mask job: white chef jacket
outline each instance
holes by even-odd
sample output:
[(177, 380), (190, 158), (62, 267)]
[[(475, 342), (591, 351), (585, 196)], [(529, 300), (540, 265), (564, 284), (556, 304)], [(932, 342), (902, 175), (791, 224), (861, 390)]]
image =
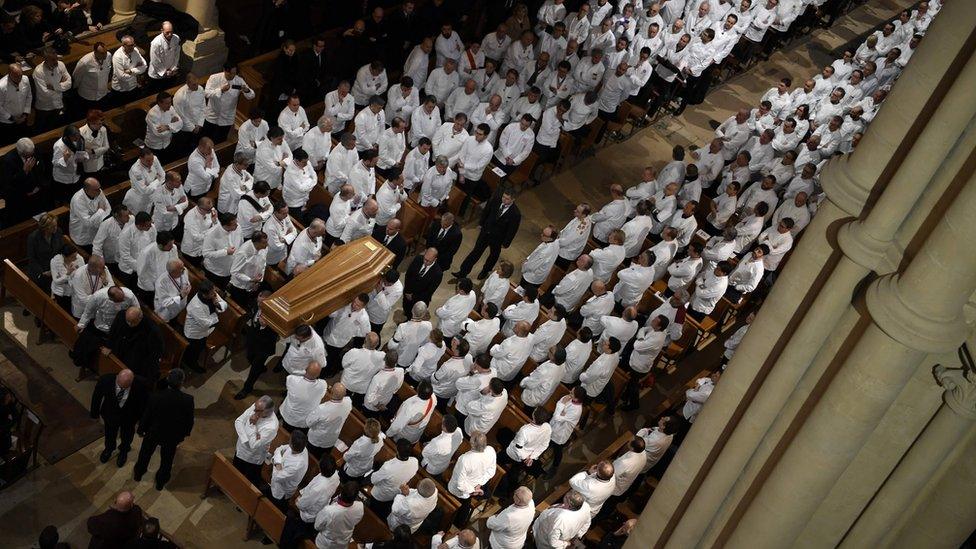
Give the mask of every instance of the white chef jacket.
[(303, 428), (307, 427), (306, 419), (320, 404), (328, 388), (328, 383), (324, 379), (309, 380), (303, 375), (291, 374), (286, 377), (286, 397), (279, 408), (283, 420), (293, 427)]
[(540, 363), (546, 359), (549, 349), (553, 346), (559, 344), (566, 330), (566, 320), (562, 319), (558, 321), (550, 319), (544, 322), (535, 330), (533, 340), (533, 349), (530, 356), (535, 362)]
[(696, 280), (694, 291), (689, 306), (693, 310), (706, 314), (711, 313), (715, 306), (724, 294), (729, 284), (728, 276), (717, 277), (712, 270), (704, 273)]
[(206, 167), (206, 159), (196, 147), (187, 159), (187, 175), (184, 184), (186, 190), (190, 195), (195, 196), (201, 195), (207, 193), (218, 176), (220, 172), (219, 160), (213, 150), (210, 154), (212, 161), (210, 167)]
[(352, 213), (347, 220), (343, 229), (340, 239), (343, 243), (348, 243), (362, 237), (371, 235), (375, 224), (375, 219), (367, 218), (363, 210), (359, 209)]
[(375, 224), (384, 228), (395, 217), (401, 208), (402, 202), (406, 201), (408, 197), (407, 193), (404, 189), (398, 188), (386, 182), (375, 192), (375, 197), (378, 207), (377, 213), (374, 219)]
[(299, 106), (297, 111), (292, 111), (287, 105), (279, 114), (277, 121), (278, 125), (284, 132), (284, 141), (290, 150), (294, 151), (301, 146), (305, 134), (310, 128), (309, 122), (304, 108)]
[(533, 523), (532, 530), (535, 543), (538, 549), (567, 549), (574, 538), (583, 536), (589, 528), (591, 520), (591, 511), (586, 501), (579, 510), (574, 511), (557, 506), (551, 507), (543, 511)]
[[(253, 99), (255, 95), (253, 90), (249, 88), (244, 92), (243, 87), (246, 83), (243, 78), (238, 75), (229, 81), (225, 78), (225, 73), (222, 71), (209, 76), (205, 88), (205, 94), (207, 98), (206, 121), (219, 126), (231, 126), (234, 122), (238, 101), (241, 94), (247, 99)], [(229, 83), (232, 87), (226, 91), (220, 90), (225, 83)], [(235, 90), (235, 86), (240, 87)]]
[(342, 357), (342, 369), (341, 380), (349, 392), (360, 394), (365, 394), (373, 377), (384, 367), (384, 352), (377, 350), (369, 350), (362, 348), (348, 350)]
[[(310, 266), (321, 257), (322, 247), (322, 237), (317, 237), (313, 240), (309, 235), (307, 227), (294, 238), (292, 246), (287, 258), (285, 269), (288, 274), (293, 273), (296, 266), (301, 265)], [(273, 216), (268, 222), (271, 223), (278, 221)], [(271, 258), (269, 253), (269, 263), (271, 263)]]
[[(394, 332), (393, 337), (387, 344), (388, 348), (398, 352), (397, 364), (405, 368), (411, 365), (417, 356), (417, 352), (423, 344), (427, 342), (427, 338), (430, 334), (431, 326), (430, 322), (425, 320), (411, 320), (397, 326), (396, 332)], [(367, 311), (373, 303), (373, 298), (370, 298), (370, 302), (367, 306)], [(401, 285), (401, 294), (403, 290)]]
[(734, 253), (740, 253), (747, 250), (757, 238), (762, 229), (764, 222), (763, 217), (751, 215), (744, 218), (737, 223), (735, 227), (737, 235), (735, 240)]
[(500, 329), (500, 319), (496, 318), (476, 320), (469, 319), (463, 320), (464, 339), (469, 342), (471, 354), (475, 356), (482, 353), (486, 352), (493, 339)]
[(317, 176), (311, 163), (307, 161), (304, 167), (299, 166), (295, 160), (291, 159), (287, 163), (284, 173), (282, 191), (282, 198), (289, 208), (303, 208), (307, 204), (311, 191), (317, 184)]
[(445, 102), (445, 118), (452, 120), (457, 113), (463, 113), (470, 119), (473, 111), (480, 103), (481, 99), (476, 90), (469, 95), (464, 87), (458, 87), (453, 90)]
[(353, 119), (355, 115), (355, 106), (354, 99), (351, 93), (347, 93), (345, 97), (340, 98), (338, 94), (338, 90), (334, 90), (326, 94), (325, 99), (325, 112), (333, 116), (337, 122), (336, 127), (342, 127), (347, 122)]
[[(184, 85), (177, 90), (174, 96), (173, 105), (176, 110), (178, 115), (182, 122), (182, 128), (174, 128), (174, 131), (179, 130), (187, 132), (191, 132), (197, 127), (202, 128), (205, 120), (206, 100), (205, 92), (203, 86), (198, 86), (196, 90), (190, 90), (187, 85)], [(251, 126), (249, 119), (246, 124)], [(241, 135), (239, 130), (239, 140)]]
[(91, 149), (88, 160), (84, 161), (82, 165), (85, 171), (90, 172), (101, 170), (104, 165), (104, 155), (109, 149), (108, 132), (107, 128), (102, 128), (95, 134), (92, 133), (92, 129), (88, 124), (84, 124), (79, 129), (81, 135), (84, 140), (86, 149)]
[(356, 439), (349, 447), (343, 455), (345, 461), (344, 470), (349, 477), (363, 477), (372, 470), (375, 456), (383, 445), (383, 441), (387, 436), (380, 432), (377, 442), (374, 442), (364, 435)]
[(122, 230), (119, 236), (118, 247), (118, 266), (121, 271), (127, 274), (131, 274), (135, 272), (139, 252), (149, 244), (155, 242), (157, 232), (155, 227), (151, 226), (149, 230), (143, 231), (137, 228), (133, 222)]
[[(119, 312), (124, 311), (130, 307), (139, 305), (133, 292), (127, 288), (120, 288), (124, 295), (122, 302), (115, 302), (111, 300), (108, 294), (111, 285), (102, 288), (90, 294), (84, 302), (84, 310), (77, 325), (83, 328), (87, 326), (90, 322), (94, 322), (94, 326), (100, 331), (107, 334)], [(74, 283), (81, 280), (86, 285), (89, 281), (90, 277), (86, 269), (77, 269), (72, 277), (72, 300), (76, 297), (82, 298), (86, 297), (78, 293), (79, 284)]]
[(387, 502), (392, 501), (399, 492), (399, 487), (403, 484), (408, 484), (417, 473), (419, 466), (417, 458), (410, 456), (406, 460), (394, 459), (385, 461), (380, 468), (369, 475), (372, 486), (370, 494), (376, 501)]
[(750, 324), (745, 324), (736, 330), (723, 344), (724, 350), (723, 357), (730, 360), (734, 355), (735, 351), (748, 331)]
[(35, 106), (37, 110), (46, 111), (61, 110), (64, 106), (62, 97), (63, 93), (71, 89), (72, 85), (71, 77), (62, 61), (57, 61), (53, 68), (49, 68), (46, 63), (42, 63), (34, 68), (33, 77), (36, 91)]
[(398, 279), (393, 285), (385, 286), (380, 290), (373, 290), (370, 294), (370, 299), (366, 307), (370, 322), (376, 324), (384, 324), (388, 319), (392, 309), (402, 296), (403, 292), (403, 284)]
[(573, 434), (573, 430), (578, 423), (582, 415), (582, 404), (575, 401), (567, 395), (557, 401), (550, 424), (552, 429), (551, 436), (551, 442), (561, 445), (565, 444)]
[(395, 415), (387, 432), (391, 438), (407, 440), (413, 444), (419, 441), (432, 415), (432, 411), (437, 401), (436, 397), (432, 395), (430, 399), (424, 401), (415, 395), (402, 402)]
[(592, 282), (594, 277), (592, 269), (582, 270), (577, 268), (565, 275), (553, 289), (552, 291), (557, 303), (565, 307), (567, 311), (575, 310), (579, 301), (589, 288)]
[(431, 166), (424, 175), (420, 195), (420, 205), (426, 207), (436, 207), (447, 199), (457, 175), (455, 171), (448, 167), (442, 175), (438, 170), (436, 166)]
[(435, 41), (436, 67), (442, 67), (446, 59), (451, 59), (458, 61), (465, 49), (464, 44), (457, 32), (452, 31), (450, 36), (446, 38), (439, 32)]
[(566, 356), (565, 369), (561, 382), (571, 385), (576, 383), (579, 375), (588, 361), (591, 355), (593, 347), (592, 341), (588, 342), (583, 342), (578, 339), (575, 339), (566, 345)]
[(266, 417), (262, 417), (252, 424), (249, 420), (256, 410), (254, 403), (236, 418), (234, 425), (237, 435), (235, 454), (241, 460), (254, 465), (262, 465), (269, 454), (270, 447), (279, 429), (279, 421), (276, 415), (272, 413)]
[(579, 472), (569, 480), (570, 487), (580, 493), (586, 501), (590, 507), (591, 517), (595, 517), (601, 509), (603, 504), (612, 494), (616, 487), (615, 477), (608, 480), (602, 480), (595, 476), (584, 472)]
[(474, 308), (477, 298), (474, 292), (469, 292), (465, 294), (458, 293), (452, 296), (439, 308), (434, 312), (439, 320), (439, 328), (446, 337), (452, 337), (458, 334), (461, 330), (462, 324)]
[(228, 247), (234, 247), (235, 251), (241, 247), (242, 239), (239, 228), (229, 232), (220, 225), (216, 223), (206, 234), (203, 240), (201, 250), (204, 266), (207, 270), (219, 276), (230, 276), (233, 262), (233, 253), (228, 253)]
[(145, 291), (150, 292), (154, 291), (156, 281), (160, 274), (166, 272), (166, 266), (168, 262), (179, 258), (178, 246), (175, 243), (168, 252), (161, 250), (156, 243), (151, 243), (144, 248), (140, 253), (136, 264), (137, 280), (137, 284), (139, 288)]
[(365, 392), (363, 406), (367, 409), (373, 412), (378, 412), (388, 406), (393, 397), (402, 385), (404, 381), (404, 368), (395, 367), (391, 369), (384, 368), (375, 373), (369, 381), (368, 386)]
[[(520, 385), (523, 389), (522, 400), (526, 405), (535, 407), (545, 404), (549, 399), (565, 374), (565, 364), (557, 364), (547, 360), (541, 364), (526, 377), (521, 380)], [(549, 438), (547, 432), (546, 441)]]
[(217, 210), (221, 212), (237, 214), (242, 195), (243, 196), (252, 190), (254, 182), (254, 178), (246, 169), (238, 172), (235, 165), (231, 165), (221, 174), (217, 202)]
[(630, 267), (621, 270), (617, 273), (618, 281), (613, 290), (615, 300), (625, 307), (635, 305), (639, 303), (644, 293), (650, 286), (654, 282), (656, 271), (653, 265), (647, 266), (643, 266), (634, 262)]
[(381, 70), (380, 74), (375, 76), (372, 74), (370, 64), (366, 64), (358, 69), (355, 79), (351, 88), (351, 93), (356, 104), (361, 105), (366, 105), (371, 97), (375, 95), (381, 96), (387, 91), (388, 85), (388, 79), (386, 69)]
[(668, 268), (669, 277), (668, 282), (668, 287), (674, 291), (687, 287), (702, 269), (703, 261), (701, 258), (692, 258), (688, 256), (683, 259), (670, 264)]
[(661, 459), (671, 444), (673, 436), (663, 433), (656, 426), (649, 429), (645, 428), (638, 431), (636, 435), (644, 439), (645, 443), (645, 452), (646, 460), (641, 473), (647, 473)]
[(411, 192), (423, 178), (427, 171), (430, 161), (430, 151), (422, 154), (419, 149), (415, 147), (408, 152), (404, 161), (403, 171), (404, 183), (404, 188), (407, 192)]
[(429, 380), (437, 368), (439, 359), (442, 357), (446, 349), (446, 345), (442, 343), (439, 347), (430, 342), (428, 341), (420, 346), (415, 358), (407, 370), (414, 379), (419, 380)]
[(405, 136), (405, 132), (397, 132), (391, 127), (380, 131), (378, 143), (379, 150), (378, 167), (384, 169), (389, 169), (400, 163), (406, 150)]
[(482, 453), (471, 450), (463, 454), (457, 459), (448, 487), (449, 492), (460, 499), (470, 499), (471, 492), (478, 486), (485, 486), (493, 477), (496, 470), (496, 450), (488, 445)]
[(642, 327), (637, 333), (633, 348), (633, 352), (629, 363), (631, 368), (637, 372), (642, 373), (646, 373), (650, 371), (656, 358), (661, 351), (667, 344), (667, 332), (663, 331), (656, 331), (648, 327)]
[(353, 167), (360, 163), (356, 149), (347, 149), (340, 143), (331, 149), (326, 166), (326, 182), (329, 192), (338, 197), (340, 186), (348, 181)]
[[(457, 154), (457, 161), (463, 165), (463, 168), (459, 169), (460, 174), (467, 179), (473, 181), (480, 180), (492, 156), (493, 149), (489, 137), (479, 143), (475, 136), (471, 135), (465, 140)], [(439, 150), (437, 154), (442, 154)]]
[(457, 70), (453, 71), (451, 74), (447, 74), (443, 67), (438, 67), (431, 72), (426, 81), (425, 90), (428, 95), (432, 95), (436, 98), (438, 103), (444, 103), (452, 91), (459, 86), (460, 80), (460, 76)]
[[(78, 164), (86, 162), (89, 158), (87, 151), (83, 151), (71, 152), (65, 143), (63, 138), (56, 141), (53, 147), (52, 154), (52, 179), (56, 182), (66, 184), (73, 184), (77, 183), (79, 177), (78, 168)], [(63, 157), (65, 152), (69, 153), (67, 158)]]
[[(294, 493), (303, 480), (308, 467), (308, 452), (306, 448), (295, 454), (288, 444), (282, 444), (273, 453), (270, 485), (272, 496), (278, 499), (289, 499)], [(278, 465), (282, 465), (279, 470)]]
[[(72, 72), (73, 85), (78, 91), (78, 95), (84, 99), (91, 101), (96, 101), (108, 94), (113, 62), (112, 56), (107, 55), (103, 61), (99, 62), (93, 52), (89, 52), (78, 61)], [(0, 81), (0, 88), (6, 88), (6, 81)]]
[(0, 77), (0, 123), (7, 124), (13, 123), (13, 119), (22, 114), (29, 115), (31, 110), (32, 98), (31, 86), (28, 77), (22, 76), (20, 83), (16, 86), (10, 81), (9, 76)]
[(387, 93), (387, 101), (385, 109), (386, 115), (386, 119), (392, 121), (395, 117), (399, 117), (408, 122), (410, 121), (413, 110), (419, 107), (419, 87), (415, 81), (409, 93), (405, 98), (400, 84), (396, 84), (390, 87)]
[(611, 378), (614, 371), (619, 361), (619, 355), (615, 353), (601, 353), (580, 375), (579, 380), (582, 386), (590, 398), (595, 398), (600, 395)]
[(493, 303), (501, 310), (508, 293), (511, 288), (510, 281), (506, 278), (500, 277), (497, 272), (493, 271), (486, 280), (481, 289), (482, 293), (483, 301), (489, 303)]
[(326, 506), (317, 514), (314, 525), (318, 533), (315, 539), (317, 549), (346, 549), (351, 542), (355, 528), (362, 519), (365, 511), (362, 501), (354, 501), (350, 506), (346, 507), (336, 502)]
[(269, 128), (267, 121), (263, 120), (256, 127), (249, 118), (243, 122), (238, 129), (238, 140), (235, 153), (243, 153), (254, 163), (258, 144), (266, 138)]
[(347, 396), (340, 401), (330, 400), (322, 403), (310, 412), (305, 421), (309, 429), (308, 434), (308, 441), (316, 447), (328, 449), (335, 445), (344, 424), (352, 408), (351, 399)]
[(612, 493), (613, 496), (621, 496), (630, 488), (637, 476), (641, 474), (647, 461), (647, 457), (645, 452), (638, 452), (628, 451), (614, 460), (613, 463), (615, 483), (615, 487)]
[(84, 189), (80, 189), (72, 197), (69, 208), (70, 213), (69, 220), (69, 235), (75, 243), (82, 246), (91, 245), (101, 223), (110, 213), (110, 204), (102, 191), (93, 199), (89, 198)]
[(762, 232), (757, 239), (757, 244), (766, 244), (769, 248), (769, 253), (763, 256), (762, 261), (765, 270), (771, 271), (775, 271), (783, 258), (793, 245), (793, 237), (791, 232), (779, 233), (777, 226), (771, 226)]
[(432, 139), (433, 149), (433, 154), (446, 156), (452, 166), (456, 162), (462, 145), (466, 142), (469, 137), (468, 131), (463, 128), (455, 134), (453, 122), (445, 122), (436, 131)]
[(505, 322), (502, 328), (502, 334), (507, 337), (513, 335), (515, 325), (520, 321), (526, 321), (532, 326), (538, 318), (540, 307), (538, 301), (531, 302), (519, 301), (510, 305), (504, 309), (503, 314)]
[(116, 91), (125, 92), (134, 90), (137, 86), (137, 80), (138, 76), (146, 72), (148, 67), (145, 60), (137, 47), (133, 49), (131, 53), (126, 53), (124, 48), (120, 46), (112, 55), (112, 63), (113, 67), (111, 79), (111, 88)]
[[(433, 141), (434, 136), (438, 131), (441, 126), (441, 118), (439, 109), (435, 106), (429, 114), (424, 107), (417, 107), (411, 113), (409, 118), (410, 122), (409, 137), (411, 147), (416, 147), (421, 137), (427, 137)], [(453, 126), (453, 122), (447, 122), (448, 127)]]
[(594, 278), (599, 279), (605, 282), (609, 281), (612, 275), (623, 261), (627, 252), (623, 245), (611, 244), (603, 248), (598, 248), (591, 250), (590, 255), (593, 261), (592, 269)]
[(327, 361), (323, 342), (319, 335), (313, 331), (309, 339), (304, 342), (300, 342), (293, 336), (286, 338), (284, 342), (288, 347), (281, 361), (281, 365), (289, 374), (304, 375), (305, 370), (310, 361), (316, 361), (325, 369)]
[(486, 433), (490, 431), (500, 417), (508, 403), (508, 395), (507, 390), (503, 390), (501, 395), (496, 396), (489, 394), (479, 394), (477, 399), (467, 404), (465, 408), (466, 418), (464, 424), (464, 429), (469, 435), (475, 431)]
[(190, 301), (186, 309), (187, 313), (184, 325), (184, 334), (187, 339), (203, 339), (209, 336), (213, 331), (219, 321), (218, 315), (227, 309), (227, 303), (218, 296), (214, 299), (215, 308), (215, 312), (211, 313), (209, 309), (200, 299), (199, 294), (196, 294)]
[(167, 322), (177, 317), (182, 310), (187, 306), (188, 298), (182, 295), (182, 290), (190, 286), (187, 273), (185, 270), (178, 279), (172, 278), (168, 271), (161, 273), (156, 280), (154, 290), (154, 310), (160, 318)]
[(352, 205), (357, 208), (363, 205), (367, 197), (372, 196), (375, 192), (376, 184), (375, 169), (366, 167), (362, 162), (357, 162), (350, 168), (348, 183), (356, 190), (356, 197)]
[(414, 46), (406, 60), (403, 70), (403, 75), (409, 76), (413, 79), (415, 89), (419, 89), (424, 88), (428, 76), (429, 64), (429, 54), (423, 51), (420, 44)]
[(600, 296), (592, 295), (580, 308), (580, 314), (584, 317), (583, 326), (588, 327), (593, 331), (594, 336), (599, 336), (602, 332), (603, 326), (600, 320), (603, 316), (608, 314), (613, 310), (614, 302), (614, 295), (609, 291)]
[(308, 161), (313, 169), (322, 161), (324, 167), (332, 148), (332, 138), (330, 133), (321, 131), (317, 125), (309, 129), (302, 138), (301, 145), (302, 149), (309, 155)]
[[(52, 295), (59, 296), (70, 297), (72, 293), (70, 281), (73, 273), (69, 273), (64, 262), (64, 257), (60, 253), (51, 258), (49, 265), (52, 280), (51, 289)], [(83, 269), (85, 265), (84, 260), (77, 254), (73, 263), (75, 270)]]
[[(255, 207), (249, 200), (245, 200), (243, 195), (237, 204), (238, 214), (238, 223), (243, 238), (250, 238), (256, 230), (260, 230), (263, 226), (273, 215), (272, 204), (269, 197), (258, 198), (254, 194), (252, 190), (244, 194), (258, 203), (258, 207)], [(271, 245), (269, 240), (269, 251)]]
[(387, 523), (391, 530), (401, 525), (408, 525), (412, 532), (416, 532), (427, 517), (436, 507), (438, 502), (438, 495), (436, 490), (430, 497), (424, 497), (415, 489), (410, 489), (408, 494), (397, 493), (394, 498), (390, 514), (387, 518)]
[(423, 459), (422, 464), (427, 472), (432, 475), (439, 475), (445, 471), (449, 466), (455, 453), (460, 446), (463, 440), (463, 434), (461, 429), (455, 429), (452, 433), (441, 432), (427, 443), (423, 446), (422, 455)]
[(114, 216), (107, 217), (99, 224), (92, 243), (93, 249), (93, 254), (101, 256), (107, 263), (116, 263), (118, 260), (118, 239), (124, 228), (135, 223), (132, 215), (129, 220), (125, 225), (120, 225)]
[(489, 543), (493, 549), (520, 549), (524, 547), (527, 534), (535, 515), (535, 503), (531, 500), (523, 507), (519, 507), (513, 504), (487, 519), (486, 526), (490, 530)]
[(181, 49), (179, 36), (173, 33), (168, 41), (162, 33), (161, 33), (155, 36), (150, 44), (149, 51), (150, 61), (148, 71), (148, 77), (155, 79), (164, 78), (166, 71), (178, 68), (178, 63)]
[(775, 227), (782, 219), (788, 217), (794, 221), (794, 225), (791, 232), (795, 238), (810, 222), (810, 211), (806, 205), (802, 206), (796, 206), (795, 201), (789, 200), (783, 202), (773, 215), (771, 223)]
[(684, 406), (681, 411), (682, 416), (691, 423), (694, 422), (701, 409), (713, 390), (714, 384), (711, 378), (703, 377), (696, 380), (696, 386), (685, 391), (686, 401)]
[(321, 474), (317, 474), (306, 486), (299, 491), (299, 496), (296, 501), (296, 506), (299, 511), (301, 520), (306, 523), (313, 524), (317, 515), (329, 502), (335, 494), (341, 481), (337, 471), (330, 477), (326, 477)]

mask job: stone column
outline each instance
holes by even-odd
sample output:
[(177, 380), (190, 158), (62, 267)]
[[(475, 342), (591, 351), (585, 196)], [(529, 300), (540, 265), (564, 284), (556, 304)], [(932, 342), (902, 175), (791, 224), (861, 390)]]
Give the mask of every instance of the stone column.
[(214, 0), (167, 0), (178, 9), (183, 9), (200, 23), (200, 32), (195, 40), (183, 42), (183, 50), (193, 61), (192, 71), (205, 79), (209, 75), (220, 70), (227, 57), (227, 49), (224, 40), (224, 32), (218, 27), (217, 18), (217, 8)]
[[(893, 92), (852, 157), (833, 160), (822, 177), (828, 198), (811, 223), (729, 368), (650, 500), (632, 537), (635, 547), (649, 543), (659, 546), (685, 547), (699, 543), (723, 505), (728, 513), (740, 494), (729, 494), (773, 422), (779, 415), (798, 383), (850, 305), (853, 290), (885, 254), (877, 251), (869, 253), (844, 248), (852, 257), (843, 257), (832, 243), (841, 221), (862, 210), (870, 188), (879, 192), (898, 169), (920, 132), (911, 126), (915, 120), (928, 120), (948, 86), (942, 79), (956, 60), (969, 58), (972, 48), (968, 37), (976, 25), (976, 14), (960, 8), (944, 13), (933, 24), (933, 31), (917, 52)], [(917, 195), (924, 190), (927, 179), (901, 180)], [(939, 165), (929, 151), (920, 164), (931, 175)], [(893, 228), (877, 247), (883, 250), (894, 235)], [(853, 327), (857, 317), (852, 317), (843, 332)]]
[(137, 0), (113, 0), (113, 14), (110, 22), (126, 21), (134, 17)]
[[(894, 525), (911, 523), (910, 530), (920, 527), (919, 521), (910, 519), (912, 515), (912, 502), (917, 500), (927, 484), (931, 483), (939, 469), (943, 467), (947, 459), (966, 437), (968, 431), (976, 432), (976, 374), (967, 369), (938, 366), (934, 369), (935, 379), (945, 390), (943, 397), (944, 403), (875, 496), (841, 544), (845, 548), (896, 546), (909, 547), (922, 545), (916, 544), (890, 543), (904, 536)], [(970, 533), (976, 526), (976, 515), (970, 515), (971, 520), (963, 525)], [(963, 541), (959, 540), (956, 547)]]
[(793, 541), (877, 425), (926, 355), (950, 351), (963, 342), (969, 331), (963, 319), (963, 305), (976, 288), (976, 255), (971, 252), (971, 244), (976, 237), (976, 224), (971, 223), (971, 213), (976, 207), (976, 177), (972, 177), (956, 198), (929, 237), (919, 253), (901, 275), (890, 275), (873, 282), (866, 292), (866, 303), (872, 322), (850, 353), (842, 361), (838, 372), (789, 442), (778, 461), (767, 463), (768, 474), (727, 539), (729, 547), (789, 547)]

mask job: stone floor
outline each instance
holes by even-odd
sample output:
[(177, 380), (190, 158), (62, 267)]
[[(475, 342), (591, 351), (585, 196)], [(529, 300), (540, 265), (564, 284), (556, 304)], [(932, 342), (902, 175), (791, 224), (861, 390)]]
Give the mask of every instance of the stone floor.
[[(259, 547), (259, 540), (241, 541), (246, 518), (218, 494), (205, 500), (199, 498), (213, 451), (233, 452), (234, 436), (230, 423), (246, 406), (231, 399), (245, 377), (246, 364), (241, 356), (234, 356), (217, 370), (191, 377), (189, 391), (196, 400), (196, 423), (193, 434), (181, 447), (175, 462), (173, 479), (162, 493), (154, 490), (150, 474), (138, 484), (131, 477), (131, 462), (121, 469), (98, 463), (99, 441), (52, 465), (44, 464), (1, 494), (0, 506), (0, 547), (31, 547), (40, 529), (47, 524), (57, 524), (64, 539), (76, 547), (87, 546), (86, 518), (105, 509), (117, 490), (130, 489), (146, 512), (159, 518), (164, 529), (185, 547)], [(562, 227), (577, 202), (586, 201), (598, 206), (606, 201), (610, 183), (633, 184), (645, 164), (664, 165), (674, 144), (697, 145), (706, 142), (712, 131), (710, 122), (723, 120), (740, 107), (751, 107), (763, 92), (785, 75), (798, 82), (817, 73), (820, 66), (833, 60), (831, 53), (913, 3), (908, 0), (869, 0), (827, 30), (820, 30), (714, 90), (703, 105), (688, 108), (682, 117), (666, 118), (621, 143), (605, 147), (592, 156), (518, 198), (524, 218), (515, 242), (501, 256), (517, 264), (537, 245), (540, 229), (550, 222)], [(33, 319), (20, 315), (20, 308), (9, 302), (0, 308), (0, 324), (81, 403), (87, 405), (93, 383), (90, 379), (77, 384), (64, 347), (55, 343), (37, 346)], [(566, 458), (561, 475), (553, 481), (561, 481), (603, 448), (619, 431), (643, 426), (645, 419), (639, 412), (602, 420)], [(281, 379), (267, 374), (257, 388), (278, 398), (283, 393)], [(460, 262), (476, 238), (477, 227), (470, 223), (464, 230), (464, 243), (456, 261)], [(452, 292), (445, 283), (432, 301), (438, 307)]]

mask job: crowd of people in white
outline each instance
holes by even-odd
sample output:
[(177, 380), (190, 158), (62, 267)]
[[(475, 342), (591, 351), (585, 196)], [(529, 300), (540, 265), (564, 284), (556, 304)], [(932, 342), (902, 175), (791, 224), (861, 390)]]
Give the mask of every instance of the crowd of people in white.
[[(763, 294), (823, 198), (818, 175), (829, 158), (853, 151), (944, 1), (934, 0), (907, 11), (796, 87), (789, 77), (717, 126), (712, 140), (689, 150), (677, 145), (663, 168), (646, 167), (633, 186), (611, 185), (605, 205), (578, 204), (565, 226), (546, 225), (535, 250), (518, 264), (488, 258), (479, 291), (463, 270), (455, 275), (456, 294), (436, 307), (417, 287), (431, 269), (448, 271), (455, 252), (427, 242), (401, 280), (396, 269), (316, 329), (304, 325), (282, 343), (287, 395), (277, 408), (270, 397), (261, 397), (238, 418), (235, 464), (256, 483), (267, 459), (272, 465), (270, 492), (282, 505), (299, 493), (288, 531), (298, 537), (315, 535), (318, 547), (345, 547), (365, 510), (355, 480), (373, 486), (367, 504), (395, 529), (416, 531), (436, 508), (438, 490), (445, 489), (462, 503), (452, 533), (434, 535), (434, 547), (478, 547), (477, 536), (467, 528), (472, 506), (492, 495), (487, 487), (499, 463), (509, 472), (498, 490), (513, 502), (488, 520), (491, 547), (521, 548), (530, 531), (538, 547), (566, 547), (631, 491), (665, 453), (681, 420), (669, 416), (639, 432), (627, 450), (572, 477), (566, 499), (536, 517), (533, 491), (518, 484), (521, 473), (543, 474), (539, 459), (551, 449), (549, 472), (554, 471), (589, 402), (637, 407), (632, 394), (615, 394), (610, 381), (616, 368), (628, 373), (633, 392), (654, 368), (661, 350), (681, 338), (687, 318), (702, 322), (724, 297), (732, 303)], [(464, 42), (449, 24), (416, 46), (392, 87), (382, 62), (370, 63), (325, 96), (325, 114), (312, 126), (298, 97), (291, 96), (272, 127), (258, 112), (241, 125), (232, 165), (220, 167), (211, 139), (203, 137), (189, 157), (187, 178), (164, 170), (152, 149), (166, 149), (169, 133), (231, 118), (239, 95), (250, 91), (232, 67), (200, 86), (192, 82), (150, 110), (145, 148), (130, 170), (131, 190), (112, 208), (94, 177), (71, 197), (69, 237), (92, 254), (86, 263), (69, 247), (51, 261), (52, 292), (78, 319), (78, 328), (107, 332), (117, 313), (144, 301), (167, 323), (185, 312), (186, 366), (200, 370), (199, 357), (227, 303), (215, 286), (251, 311), (248, 330), (268, 331), (255, 304), (266, 297), (265, 270), (280, 266), (287, 276), (300, 274), (336, 245), (370, 235), (395, 247), (402, 202), (413, 199), (439, 217), (431, 233), (442, 239), (457, 221), (444, 208), (454, 185), (504, 214), (517, 206), (511, 189), (491, 194), (483, 180), (486, 169), (511, 173), (534, 151), (540, 161), (554, 159), (563, 132), (579, 138), (598, 116), (610, 121), (624, 100), (651, 107), (674, 90), (676, 78), (688, 93), (731, 53), (749, 54), (824, 0), (668, 0), (661, 3), (594, 0), (567, 14), (562, 0), (547, 0), (537, 12), (537, 25), (513, 39), (504, 24), (479, 41)], [(524, 406), (531, 421), (510, 436), (506, 448), (493, 448), (487, 440), (506, 406)], [(699, 378), (680, 413), (692, 423), (719, 376)], [(369, 417), (363, 436), (347, 447), (337, 437), (354, 404)], [(274, 340), (260, 352), (248, 339), (252, 373), (239, 398), (246, 398), (274, 350)], [(75, 170), (90, 158), (61, 142), (55, 146), (55, 172)], [(411, 455), (435, 409), (445, 412), (441, 435), (424, 442), (421, 459)], [(326, 212), (308, 206), (320, 172), (333, 199)], [(648, 313), (637, 308), (656, 282), (665, 283), (662, 304)], [(374, 470), (374, 459), (387, 436), (397, 443), (397, 457)], [(401, 301), (406, 319), (384, 343), (380, 334)], [(192, 290), (184, 260), (203, 268), (209, 281)], [(321, 474), (301, 489), (310, 454), (320, 458)], [(747, 330), (752, 315), (724, 344), (726, 362)], [(443, 486), (428, 479), (408, 488), (421, 467), (437, 478), (454, 464)], [(268, 451), (281, 422), (293, 433), (290, 444)], [(549, 412), (544, 407), (560, 383), (573, 388)], [(336, 446), (345, 452), (339, 468), (327, 456)], [(401, 402), (396, 392), (408, 383), (415, 395)], [(109, 263), (127, 288), (115, 289)], [(527, 360), (539, 365), (523, 376)], [(216, 201), (205, 195), (219, 184)]]

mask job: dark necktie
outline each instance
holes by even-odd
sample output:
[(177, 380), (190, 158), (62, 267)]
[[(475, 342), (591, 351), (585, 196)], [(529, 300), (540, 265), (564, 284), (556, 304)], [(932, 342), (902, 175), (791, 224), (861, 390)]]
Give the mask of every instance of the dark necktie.
[(116, 395), (116, 399), (118, 404), (121, 405), (123, 399), (125, 395), (125, 389), (121, 388), (117, 391)]
[(448, 229), (442, 228), (439, 233), (437, 239), (438, 240), (443, 240), (444, 236), (445, 237), (447, 230)]

